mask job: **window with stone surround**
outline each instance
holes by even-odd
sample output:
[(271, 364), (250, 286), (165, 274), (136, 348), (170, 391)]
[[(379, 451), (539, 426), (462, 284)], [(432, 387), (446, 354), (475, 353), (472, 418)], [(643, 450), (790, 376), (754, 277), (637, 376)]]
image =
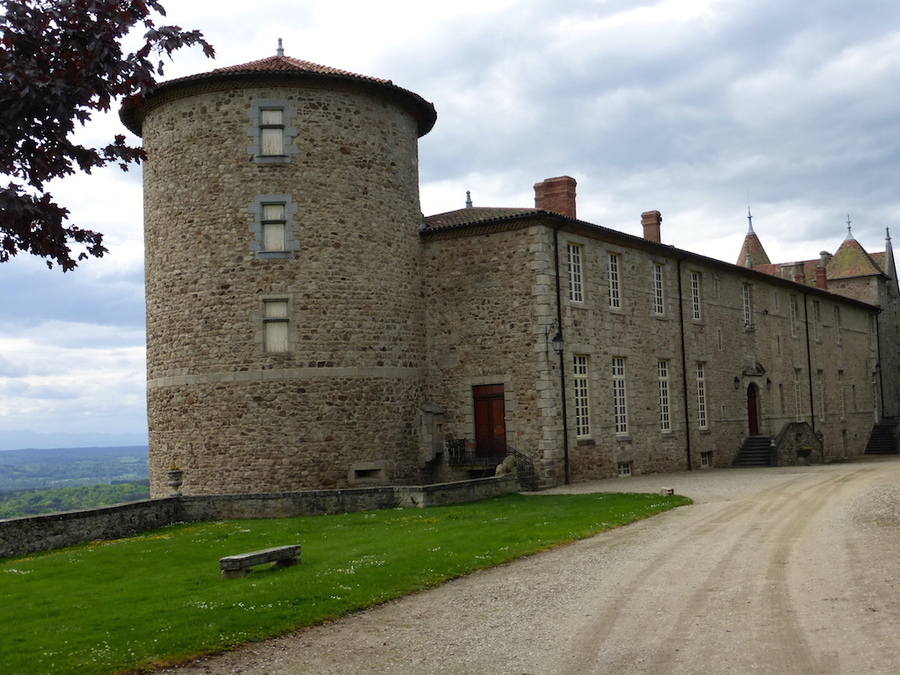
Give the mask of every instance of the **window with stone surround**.
[(840, 306), (836, 305), (833, 307), (834, 323), (834, 338), (835, 344), (842, 344), (842, 325), (841, 310)]
[(625, 359), (618, 357), (612, 357), (612, 379), (613, 409), (615, 432), (618, 435), (623, 435), (628, 433), (628, 418), (627, 401)]
[(576, 437), (585, 437), (590, 436), (590, 409), (588, 357), (584, 355), (573, 355), (573, 380), (575, 423)]
[(697, 412), (698, 428), (704, 430), (708, 428), (707, 405), (705, 382), (705, 363), (701, 362), (697, 362), (695, 371), (696, 375), (697, 399)]
[(609, 307), (613, 309), (621, 309), (620, 273), (620, 258), (619, 254), (612, 252), (608, 252), (607, 257), (607, 267), (608, 295)]
[(298, 134), (294, 122), (297, 114), (289, 101), (277, 99), (259, 99), (254, 102), (249, 111), (251, 126), (246, 130), (251, 139), (251, 145), (247, 148), (256, 163), (275, 164), (289, 162), (291, 156), (299, 151), (293, 144), (293, 138)]
[(299, 243), (296, 237), (297, 229), (294, 217), (297, 212), (297, 207), (292, 201), (289, 195), (259, 195), (247, 211), (255, 217), (249, 228), (254, 237), (250, 247), (258, 259), (267, 259), (290, 258), (293, 252), (299, 250)]
[(689, 274), (689, 287), (691, 306), (691, 320), (698, 321), (702, 320), (701, 299), (701, 282), (702, 284), (701, 273), (692, 271)]
[(846, 402), (844, 388), (844, 370), (837, 370), (838, 380), (838, 387), (839, 405), (840, 419), (842, 420), (846, 419)]
[(789, 297), (789, 310), (790, 332), (792, 337), (797, 338), (799, 333), (798, 328), (798, 303), (797, 296), (792, 293)]
[(659, 427), (661, 432), (671, 432), (671, 426), (669, 388), (668, 361), (660, 359), (657, 364), (658, 386), (659, 420)]
[(658, 263), (653, 263), (652, 266), (653, 305), (653, 313), (656, 315), (663, 315), (665, 311), (664, 298), (664, 272), (665, 268), (664, 264)]
[(802, 384), (801, 371), (799, 368), (795, 368), (793, 372), (794, 405), (795, 409), (795, 418), (797, 422), (802, 421), (803, 414), (802, 401), (803, 403), (802, 390)]
[(289, 304), (287, 299), (268, 299), (263, 301), (263, 350), (268, 353), (285, 353), (289, 351)]
[(822, 333), (822, 322), (820, 302), (818, 301), (812, 301), (813, 317), (813, 330), (814, 340), (818, 342), (821, 341)]
[(569, 301), (573, 302), (582, 303), (584, 299), (583, 294), (582, 259), (583, 245), (572, 243), (567, 243), (567, 249)]
[(746, 328), (753, 328), (752, 292), (752, 288), (750, 284), (746, 283), (742, 283), (742, 316), (743, 326)]

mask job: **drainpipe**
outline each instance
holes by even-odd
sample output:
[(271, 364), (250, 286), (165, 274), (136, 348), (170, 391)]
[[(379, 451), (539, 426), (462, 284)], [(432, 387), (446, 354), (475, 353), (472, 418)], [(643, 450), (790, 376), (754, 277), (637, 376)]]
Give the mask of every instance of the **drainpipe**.
[(678, 294), (679, 300), (679, 318), (681, 345), (681, 357), (683, 389), (683, 400), (686, 447), (686, 458), (688, 471), (692, 471), (690, 417), (688, 404), (687, 365), (685, 335), (684, 304), (682, 280), (682, 263), (685, 258), (679, 258), (677, 262)]
[(808, 293), (804, 293), (804, 310), (808, 372), (808, 382), (811, 417), (811, 427), (814, 433), (816, 432), (816, 420), (814, 400), (814, 392), (812, 370), (811, 346), (808, 313)]
[[(885, 418), (884, 379), (881, 365), (883, 362), (881, 348), (880, 323), (878, 315), (876, 317), (875, 323), (876, 333), (876, 354), (877, 358), (876, 367), (876, 376), (878, 380), (879, 396), (880, 410), (878, 405), (875, 406), (877, 419), (876, 423), (883, 421)], [(879, 316), (884, 310), (880, 307), (876, 312)]]
[(560, 275), (559, 254), (558, 233), (564, 224), (554, 228), (554, 253), (556, 288), (556, 299), (558, 334), (560, 338), (562, 347), (559, 352), (560, 390), (561, 398), (561, 409), (563, 429), (564, 459), (564, 480), (566, 485), (570, 484), (569, 450), (566, 390), (563, 331)]

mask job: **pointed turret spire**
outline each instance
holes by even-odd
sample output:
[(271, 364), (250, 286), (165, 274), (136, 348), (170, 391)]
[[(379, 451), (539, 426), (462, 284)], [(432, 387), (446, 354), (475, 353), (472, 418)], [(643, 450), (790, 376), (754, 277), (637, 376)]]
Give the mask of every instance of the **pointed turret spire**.
[(897, 281), (896, 266), (894, 258), (889, 228), (886, 228), (885, 255), (885, 260), (884, 271), (887, 276)]
[(466, 197), (465, 208), (473, 208), (473, 202), (471, 198), (471, 193), (470, 191), (466, 191)]
[(752, 221), (752, 213), (748, 204), (748, 215), (747, 217), (749, 226), (736, 264), (744, 267), (751, 268), (757, 265), (768, 265), (772, 263), (753, 228)]
[(846, 222), (848, 231), (845, 240), (849, 241), (855, 239), (852, 233), (850, 216), (848, 212)]
[(282, 38), (278, 37), (278, 46), (276, 51), (276, 55), (279, 56), (284, 56), (284, 52)]

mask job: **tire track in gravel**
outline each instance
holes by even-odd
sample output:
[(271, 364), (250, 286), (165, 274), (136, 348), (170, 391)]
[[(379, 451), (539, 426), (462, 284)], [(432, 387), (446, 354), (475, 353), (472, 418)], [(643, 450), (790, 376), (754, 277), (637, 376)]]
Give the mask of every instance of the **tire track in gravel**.
[[(772, 666), (767, 672), (827, 672), (811, 649), (792, 606), (785, 579), (785, 565), (798, 536), (842, 484), (852, 481), (861, 470), (848, 474), (806, 476), (756, 493), (750, 500), (717, 505), (714, 512), (682, 531), (670, 547), (658, 550), (650, 562), (634, 572), (629, 582), (620, 589), (611, 604), (598, 609), (602, 617), (584, 628), (574, 640), (570, 653), (574, 655), (565, 673), (677, 673), (678, 663), (688, 660), (685, 651), (700, 652), (699, 660), (714, 663), (732, 658), (745, 664), (748, 659)], [(646, 597), (657, 589), (665, 589), (667, 612), (660, 621), (659, 601)], [(736, 621), (731, 625), (697, 629), (716, 617)], [(621, 648), (633, 631), (642, 631), (642, 639), (630, 648)], [(762, 651), (756, 656), (746, 653), (750, 644), (758, 644)], [(748, 616), (736, 611), (739, 606), (750, 610)], [(655, 607), (652, 618), (644, 616)]]

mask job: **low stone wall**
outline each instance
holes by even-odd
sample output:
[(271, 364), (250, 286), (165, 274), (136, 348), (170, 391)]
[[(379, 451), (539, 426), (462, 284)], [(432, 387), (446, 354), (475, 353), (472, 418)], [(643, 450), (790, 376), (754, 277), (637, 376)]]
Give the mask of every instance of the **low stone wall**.
[(0, 520), (0, 557), (18, 556), (98, 540), (114, 539), (175, 523), (211, 520), (292, 517), (403, 507), (420, 507), (467, 502), (517, 492), (519, 488), (515, 475), (422, 486), (386, 486), (340, 490), (322, 490), (275, 493), (205, 496), (174, 496), (94, 509), (4, 520)]
[(141, 501), (101, 508), (3, 520), (0, 520), (0, 557), (18, 556), (96, 540), (109, 540), (164, 526), (178, 521), (178, 497)]
[(777, 456), (777, 466), (798, 466), (816, 464), (825, 463), (823, 443), (807, 422), (793, 422), (785, 425), (775, 440)]

